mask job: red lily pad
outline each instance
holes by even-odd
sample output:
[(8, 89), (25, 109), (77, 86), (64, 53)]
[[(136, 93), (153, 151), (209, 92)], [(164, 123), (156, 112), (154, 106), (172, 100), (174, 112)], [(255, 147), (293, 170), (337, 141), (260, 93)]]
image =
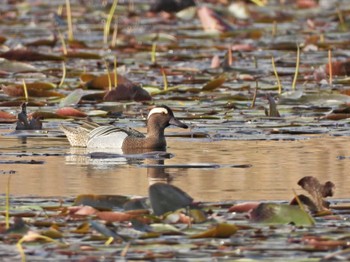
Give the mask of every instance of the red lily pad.
[(70, 107), (64, 107), (56, 110), (56, 114), (59, 116), (68, 117), (86, 117), (87, 115), (87, 114), (77, 109)]

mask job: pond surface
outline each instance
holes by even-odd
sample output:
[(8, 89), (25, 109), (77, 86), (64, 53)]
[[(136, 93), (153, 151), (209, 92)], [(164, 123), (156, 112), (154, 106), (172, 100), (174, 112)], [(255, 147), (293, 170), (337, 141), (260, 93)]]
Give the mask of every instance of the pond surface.
[[(164, 164), (167, 168), (159, 168), (162, 160), (146, 159), (127, 159), (123, 157), (100, 159), (92, 159), (84, 149), (71, 148), (65, 138), (29, 138), (25, 140), (17, 138), (1, 137), (1, 163), (1, 172), (6, 173), (13, 169), (16, 173), (12, 175), (10, 192), (14, 195), (59, 196), (73, 196), (86, 193), (93, 194), (107, 194), (148, 195), (148, 186), (157, 181), (169, 182), (179, 187), (192, 196), (195, 200), (208, 201), (231, 200), (268, 200), (291, 199), (293, 195), (292, 189), (302, 192), (297, 184), (298, 180), (304, 176), (315, 176), (322, 182), (330, 180), (336, 184), (336, 198), (350, 198), (350, 151), (348, 137), (321, 136), (305, 140), (284, 141), (212, 141), (208, 139), (168, 138), (168, 153), (175, 155), (170, 159), (165, 159)], [(3, 174), (0, 178), (0, 183), (5, 186), (9, 175)], [(38, 164), (22, 164), (31, 160), (38, 161)], [(12, 165), (9, 161), (23, 161)], [(5, 193), (5, 187), (1, 187), (1, 194)]]

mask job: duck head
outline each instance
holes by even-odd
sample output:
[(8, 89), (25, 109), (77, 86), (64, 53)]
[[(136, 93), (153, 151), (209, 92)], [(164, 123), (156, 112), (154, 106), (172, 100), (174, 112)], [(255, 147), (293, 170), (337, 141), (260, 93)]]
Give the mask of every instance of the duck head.
[(173, 112), (168, 106), (162, 105), (163, 106), (158, 106), (152, 109), (149, 113), (147, 119), (147, 125), (148, 127), (153, 126), (155, 126), (163, 130), (170, 125), (174, 125), (183, 128), (188, 128), (188, 126), (180, 121), (175, 117)]

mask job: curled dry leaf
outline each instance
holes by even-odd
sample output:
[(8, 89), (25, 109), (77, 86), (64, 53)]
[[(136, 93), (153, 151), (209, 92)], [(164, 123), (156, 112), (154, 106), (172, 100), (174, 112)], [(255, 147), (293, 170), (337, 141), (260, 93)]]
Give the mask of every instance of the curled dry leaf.
[(211, 68), (216, 69), (214, 68), (219, 68), (220, 66), (220, 59), (218, 55), (214, 55), (211, 62)]
[(298, 185), (299, 185), (310, 194), (312, 202), (314, 203), (317, 208), (317, 211), (321, 211), (326, 210), (328, 209), (329, 205), (326, 201), (323, 200), (323, 198), (333, 196), (334, 192), (335, 185), (331, 181), (327, 181), (325, 184), (321, 184), (318, 180), (318, 179), (312, 176), (306, 176), (304, 177), (298, 181)]
[(222, 33), (223, 32), (231, 31), (233, 29), (231, 25), (222, 18), (214, 11), (208, 7), (207, 6), (203, 6), (198, 8), (197, 13), (200, 20), (203, 28), (205, 31)]
[(81, 206), (77, 209), (71, 209), (75, 211), (73, 214), (75, 215), (88, 216), (94, 215), (99, 212), (98, 211), (98, 210), (90, 206)]
[(253, 209), (257, 207), (260, 203), (261, 202), (245, 202), (243, 203), (235, 204), (229, 208), (228, 212), (234, 212), (241, 213), (248, 212)]

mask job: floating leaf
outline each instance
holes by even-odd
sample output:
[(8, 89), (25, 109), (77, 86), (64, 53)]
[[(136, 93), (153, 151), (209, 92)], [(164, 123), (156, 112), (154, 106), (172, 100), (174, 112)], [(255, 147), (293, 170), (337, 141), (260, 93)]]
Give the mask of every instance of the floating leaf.
[(84, 93), (84, 91), (80, 88), (73, 91), (67, 96), (60, 101), (59, 106), (62, 107), (74, 105), (78, 104), (82, 97), (83, 97)]
[(11, 61), (8, 60), (3, 58), (0, 58), (0, 70), (7, 72), (14, 72), (12, 73), (24, 72), (29, 71), (27, 72), (33, 71), (37, 71), (37, 69), (33, 66), (29, 64), (21, 62)]
[(68, 52), (68, 53), (64, 55), (64, 57), (68, 58), (72, 58), (89, 59), (101, 59), (101, 56), (98, 54), (93, 53), (79, 52)]
[(132, 86), (128, 85), (118, 84), (118, 87), (113, 89), (112, 90), (107, 92), (103, 98), (104, 101), (121, 101), (125, 100), (142, 101), (148, 101), (152, 100), (152, 98), (147, 91), (140, 87), (141, 86), (133, 85)]
[(203, 91), (211, 91), (221, 86), (226, 80), (226, 76), (223, 75), (219, 77), (212, 80), (205, 84), (202, 88)]
[(238, 229), (235, 225), (226, 223), (220, 223), (205, 231), (201, 233), (190, 236), (190, 238), (227, 238), (236, 233)]
[(113, 195), (81, 195), (77, 196), (74, 202), (74, 205), (88, 205), (100, 210), (110, 210), (114, 208), (122, 208), (122, 207), (129, 199), (129, 198), (125, 196)]
[(298, 226), (313, 226), (314, 222), (308, 213), (303, 210), (298, 206), (289, 205), (285, 204), (267, 203), (260, 203), (250, 214), (250, 219), (252, 222), (270, 224), (288, 224), (292, 223)]
[[(83, 75), (83, 77), (81, 77), (81, 80), (86, 79), (84, 80), (88, 80), (85, 84), (86, 87), (92, 89), (107, 89), (109, 86), (109, 78), (110, 76), (112, 86), (116, 87), (115, 86), (115, 82), (114, 73), (110, 73), (109, 76), (106, 74), (90, 79), (92, 75)], [(118, 87), (120, 85), (125, 85), (132, 86), (135, 84), (134, 83), (125, 77), (118, 74), (117, 79), (118, 83)]]
[(133, 215), (129, 213), (117, 212), (105, 211), (101, 211), (96, 214), (99, 219), (109, 222), (120, 222), (129, 221), (134, 218), (138, 216), (139, 215)]
[(188, 206), (194, 201), (190, 196), (180, 189), (172, 185), (161, 183), (155, 183), (149, 187), (149, 196), (151, 204), (153, 211), (156, 215), (161, 215), (167, 212), (171, 212)]
[[(28, 94), (31, 97), (63, 97), (64, 95), (55, 91), (53, 91), (49, 90), (55, 87), (55, 84), (39, 82), (34, 82), (36, 83), (26, 83)], [(10, 96), (19, 97), (24, 96), (24, 91), (22, 83), (21, 85), (13, 85), (3, 86), (3, 89), (2, 87), (4, 93)]]
[(70, 107), (64, 107), (56, 110), (56, 114), (59, 116), (66, 117), (86, 117), (87, 115), (87, 114), (77, 109)]
[(29, 50), (25, 49), (17, 49), (13, 50), (10, 50), (4, 53), (0, 54), (0, 57), (10, 60), (23, 61), (62, 61), (63, 59), (62, 57), (53, 55), (43, 54)]
[(157, 43), (160, 42), (174, 42), (177, 40), (175, 36), (170, 34), (162, 33), (147, 33), (149, 34), (139, 35), (137, 36), (137, 40), (140, 41), (152, 41), (152, 42), (156, 41)]
[(150, 225), (151, 229), (152, 227), (152, 231), (160, 233), (180, 233), (180, 230), (173, 226), (169, 224), (168, 224), (155, 223)]
[(10, 113), (0, 110), (0, 119), (3, 119), (1, 120), (5, 119), (12, 120), (16, 119), (16, 116)]

